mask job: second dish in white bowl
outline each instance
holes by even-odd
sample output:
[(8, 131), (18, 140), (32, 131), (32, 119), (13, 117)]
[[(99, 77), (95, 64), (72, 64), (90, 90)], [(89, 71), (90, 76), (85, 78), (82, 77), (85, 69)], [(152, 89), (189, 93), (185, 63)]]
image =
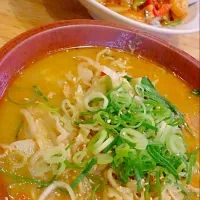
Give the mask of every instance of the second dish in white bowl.
[(95, 0), (79, 0), (84, 7), (86, 7), (92, 17), (95, 19), (103, 20), (118, 23), (129, 27), (134, 28), (140, 29), (158, 36), (173, 35), (177, 35), (191, 33), (200, 31), (199, 30), (199, 2), (189, 6), (188, 12), (188, 16), (187, 16), (182, 24), (172, 27), (159, 27), (143, 23), (126, 17), (120, 14), (119, 14), (112, 10), (106, 7)]

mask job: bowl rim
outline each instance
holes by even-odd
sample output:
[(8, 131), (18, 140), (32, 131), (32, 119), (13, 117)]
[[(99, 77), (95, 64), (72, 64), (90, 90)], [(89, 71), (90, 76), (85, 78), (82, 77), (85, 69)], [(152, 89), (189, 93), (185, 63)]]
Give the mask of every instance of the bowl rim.
[(168, 42), (149, 33), (139, 30), (140, 29), (129, 28), (125, 26), (113, 23), (103, 21), (87, 19), (76, 19), (72, 20), (68, 20), (58, 21), (40, 26), (26, 31), (18, 35), (9, 41), (0, 48), (0, 66), (3, 61), (6, 57), (6, 55), (10, 52), (18, 45), (27, 39), (32, 37), (33, 36), (46, 31), (57, 28), (65, 26), (82, 26), (86, 25), (95, 26), (107, 27), (121, 30), (125, 31), (129, 31), (134, 33), (139, 34), (143, 37), (145, 37), (157, 42), (158, 43), (162, 46), (164, 46), (172, 51), (174, 51), (181, 55), (183, 57), (184, 57), (199, 68), (200, 68), (200, 62), (196, 59), (187, 53), (180, 49), (174, 46)]
[[(161, 28), (150, 25), (141, 22), (135, 21), (137, 20), (130, 19), (108, 8), (104, 6), (95, 0), (79, 0), (83, 5), (84, 3), (84, 1), (92, 5), (103, 12), (104, 12), (123, 22), (124, 24), (129, 23), (127, 24), (132, 24), (133, 26), (137, 26), (137, 28), (139, 28), (154, 32), (155, 33), (171, 34), (172, 35), (185, 34), (197, 32), (199, 31), (199, 27), (190, 29), (173, 29)], [(194, 4), (198, 4), (197, 7), (199, 7), (199, 1)]]

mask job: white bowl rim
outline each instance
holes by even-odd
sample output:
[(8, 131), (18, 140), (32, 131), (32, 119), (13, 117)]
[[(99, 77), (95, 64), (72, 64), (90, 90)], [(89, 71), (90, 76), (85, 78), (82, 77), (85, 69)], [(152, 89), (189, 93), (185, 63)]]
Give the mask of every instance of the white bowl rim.
[[(81, 2), (87, 2), (91, 4), (97, 8), (108, 14), (112, 15), (114, 17), (119, 19), (120, 20), (126, 25), (127, 21), (130, 24), (137, 26), (137, 28), (139, 28), (158, 33), (169, 34), (185, 34), (197, 32), (199, 31), (199, 27), (195, 28), (187, 29), (173, 29), (161, 28), (150, 25), (141, 22), (135, 21), (137, 20), (130, 19), (106, 7), (95, 0), (78, 0)], [(199, 4), (199, 0), (197, 3)], [(198, 7), (200, 6), (198, 5), (197, 5)]]

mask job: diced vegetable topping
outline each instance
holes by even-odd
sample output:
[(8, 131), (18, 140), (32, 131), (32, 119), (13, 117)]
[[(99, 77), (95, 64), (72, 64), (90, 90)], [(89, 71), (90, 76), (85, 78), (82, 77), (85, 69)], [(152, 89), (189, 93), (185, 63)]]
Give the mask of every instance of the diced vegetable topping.
[(176, 26), (180, 24), (185, 18), (188, 14), (188, 1), (186, 0), (167, 0), (163, 1), (157, 0), (96, 0), (99, 2), (109, 8), (120, 14), (135, 20), (155, 26), (163, 27), (168, 26)]

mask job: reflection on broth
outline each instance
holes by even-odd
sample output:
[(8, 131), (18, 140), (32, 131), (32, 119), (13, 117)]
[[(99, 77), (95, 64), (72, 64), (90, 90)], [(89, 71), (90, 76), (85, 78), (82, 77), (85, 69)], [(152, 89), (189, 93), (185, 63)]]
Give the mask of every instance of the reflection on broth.
[(193, 95), (187, 84), (170, 72), (146, 60), (124, 52), (114, 50), (97, 48), (81, 48), (65, 50), (61, 52), (53, 53), (35, 62), (20, 72), (18, 76), (10, 85), (0, 105), (0, 199), (7, 197), (11, 199), (79, 199), (123, 199), (127, 200), (138, 199), (198, 199), (199, 191), (199, 160), (197, 160), (199, 135), (199, 97)]

